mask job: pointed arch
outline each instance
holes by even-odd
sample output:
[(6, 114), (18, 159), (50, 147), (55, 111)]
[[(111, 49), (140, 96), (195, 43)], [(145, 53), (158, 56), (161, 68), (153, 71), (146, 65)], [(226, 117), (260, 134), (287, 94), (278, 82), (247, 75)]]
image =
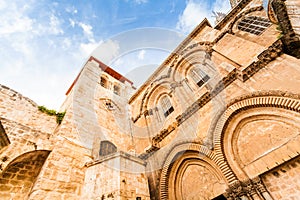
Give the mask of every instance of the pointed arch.
[[(198, 163), (200, 162), (204, 165), (213, 170), (215, 175), (219, 179), (224, 181), (227, 185), (229, 182), (233, 182), (237, 180), (235, 176), (230, 169), (227, 164), (223, 159), (216, 159), (215, 153), (210, 150), (205, 146), (201, 145), (197, 143), (188, 142), (186, 143), (180, 143), (172, 148), (167, 155), (164, 163), (162, 168), (160, 182), (160, 199), (169, 199), (169, 182), (174, 181), (174, 177), (175, 176), (171, 177), (173, 180), (170, 180), (171, 173), (172, 170), (178, 171), (182, 163), (183, 165), (185, 161), (192, 160)], [(180, 160), (180, 164), (178, 162), (174, 170), (174, 164), (178, 158)], [(185, 152), (191, 152), (193, 153), (185, 157)], [(187, 166), (188, 164), (181, 166)]]
[[(245, 95), (235, 99), (228, 104), (227, 109), (218, 114), (215, 119), (212, 123), (213, 128), (210, 130), (209, 134), (213, 135), (212, 145), (217, 158), (220, 159), (224, 158), (229, 164), (235, 173), (241, 172), (240, 177), (247, 178), (248, 175), (244, 173), (242, 169), (230, 158), (232, 160), (228, 160), (229, 156), (225, 152), (224, 142), (224, 138), (229, 131), (227, 129), (229, 124), (233, 119), (236, 116), (246, 110), (250, 113), (250, 109), (264, 108), (265, 110), (268, 108), (288, 110), (292, 112), (300, 113), (300, 95), (286, 92), (276, 91), (261, 91), (246, 95)], [(292, 151), (296, 151), (296, 149), (291, 148), (291, 155), (290, 156), (294, 154), (297, 155), (297, 153)], [(284, 159), (281, 159), (277, 164), (284, 162)], [(265, 165), (265, 169), (269, 168), (270, 166)]]

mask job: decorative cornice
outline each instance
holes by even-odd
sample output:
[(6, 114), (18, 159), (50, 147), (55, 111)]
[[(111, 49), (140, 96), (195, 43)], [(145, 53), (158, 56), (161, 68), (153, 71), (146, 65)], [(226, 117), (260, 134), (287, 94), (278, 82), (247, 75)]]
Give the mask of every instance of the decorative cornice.
[(181, 114), (176, 117), (176, 121), (171, 124), (167, 129), (163, 129), (159, 134), (152, 138), (152, 142), (153, 144), (157, 144), (163, 140), (166, 137), (174, 130), (190, 117), (201, 108), (207, 104), (211, 99), (217, 95), (226, 87), (235, 80), (236, 80), (236, 73), (234, 69), (233, 71), (229, 73), (229, 74), (216, 84), (216, 86), (211, 92), (207, 92), (204, 94), (190, 106)]
[(100, 164), (113, 159), (115, 158), (119, 158), (119, 157), (127, 159), (137, 163), (145, 166), (146, 164), (147, 163), (143, 160), (139, 158), (125, 152), (121, 151), (105, 156), (101, 157), (101, 159), (95, 161), (87, 162), (85, 165), (85, 167), (90, 167), (95, 165)]
[[(261, 53), (258, 57), (258, 61), (254, 62), (247, 67), (241, 71), (233, 70), (218, 82), (214, 88), (211, 91), (204, 94), (198, 99), (181, 114), (177, 116), (175, 121), (166, 129), (161, 130), (156, 136), (152, 138), (152, 144), (155, 144), (155, 146), (171, 133), (174, 130), (181, 125), (181, 124), (209, 102), (213, 98), (217, 95), (238, 78), (245, 82), (247, 80), (257, 72), (264, 67), (270, 62), (280, 55), (282, 51), (282, 43), (278, 40), (269, 47), (269, 48)], [(141, 116), (142, 114), (138, 115)], [(176, 124), (176, 126), (173, 125)]]
[(165, 66), (169, 66), (173, 59), (176, 58), (181, 51), (187, 47), (185, 46), (191, 43), (191, 42), (198, 34), (200, 32), (207, 26), (212, 27), (207, 19), (205, 18), (181, 43), (178, 46), (169, 56), (160, 66), (148, 79), (132, 96), (129, 100), (129, 104), (130, 103), (137, 97), (139, 93), (147, 87), (152, 81), (162, 70)]
[[(178, 51), (178, 54), (172, 58), (174, 58), (174, 59), (171, 63), (168, 70), (166, 74), (162, 75), (157, 78), (150, 84), (148, 84), (148, 86), (146, 89), (146, 90), (143, 95), (140, 106), (139, 113), (136, 117), (132, 118), (132, 120), (134, 123), (141, 118), (142, 114), (144, 111), (144, 109), (147, 109), (147, 105), (145, 105), (145, 101), (148, 99), (150, 94), (154, 91), (150, 91), (158, 84), (163, 80), (165, 79), (169, 79), (171, 77), (172, 69), (174, 72), (174, 68), (176, 68), (176, 67), (181, 60), (185, 59), (185, 54), (189, 52), (197, 47), (201, 46), (204, 47), (205, 51), (210, 54), (212, 53), (212, 48), (213, 44), (210, 42), (198, 42), (191, 45), (190, 45), (183, 50), (182, 51)], [(172, 91), (172, 84), (175, 83), (171, 81), (170, 84), (170, 88)]]
[(261, 177), (256, 177), (251, 180), (250, 179), (242, 181), (237, 181), (233, 183), (231, 183), (224, 194), (224, 196), (228, 199), (234, 200), (235, 199), (239, 199), (243, 197), (248, 197), (252, 199), (252, 197), (259, 194), (261, 195), (267, 191), (263, 183), (260, 178)]
[(283, 46), (282, 47), (282, 42), (279, 40), (275, 41), (270, 47), (257, 56), (258, 59), (259, 60), (252, 63), (247, 67), (240, 71), (239, 72), (238, 78), (243, 81), (245, 81), (247, 80), (257, 72), (261, 69), (263, 68), (269, 63), (275, 59), (282, 54)]
[(239, 71), (238, 76), (239, 79), (243, 81), (245, 81), (247, 80), (257, 72), (261, 69), (263, 68), (269, 63), (274, 60), (279, 56), (282, 54), (283, 46), (282, 47), (282, 42), (279, 40), (278, 40), (274, 43), (267, 49), (257, 56), (258, 59), (259, 60), (252, 63), (241, 71)]

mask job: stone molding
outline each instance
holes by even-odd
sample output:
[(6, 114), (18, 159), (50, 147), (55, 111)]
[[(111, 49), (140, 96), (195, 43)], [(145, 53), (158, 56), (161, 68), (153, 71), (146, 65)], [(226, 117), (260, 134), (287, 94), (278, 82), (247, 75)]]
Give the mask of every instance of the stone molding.
[(257, 56), (258, 60), (252, 63), (248, 66), (243, 69), (244, 70), (238, 71), (238, 78), (243, 81), (245, 81), (247, 80), (257, 72), (261, 69), (263, 68), (269, 63), (274, 60), (279, 56), (282, 54), (283, 48), (282, 42), (279, 40), (275, 41), (270, 47), (261, 53)]
[[(225, 133), (224, 133), (232, 117), (241, 112), (245, 110), (257, 107), (273, 107), (282, 108), (297, 112), (300, 112), (300, 94), (292, 94), (287, 92), (273, 91), (260, 91), (234, 99), (231, 103), (228, 104), (227, 109), (217, 116), (215, 119), (218, 122), (212, 122), (213, 129), (210, 130), (209, 134), (213, 134), (213, 144), (212, 144), (217, 160), (221, 160), (224, 159), (228, 164), (227, 160), (226, 155), (224, 155), (223, 137)], [(231, 184), (232, 182), (228, 182)]]
[[(175, 128), (181, 124), (201, 108), (205, 105), (214, 97), (222, 91), (229, 85), (238, 78), (243, 81), (247, 80), (257, 72), (279, 56), (281, 55), (282, 51), (282, 44), (280, 40), (275, 41), (270, 47), (257, 56), (258, 61), (254, 62), (247, 67), (242, 70), (238, 70), (234, 69), (228, 75), (218, 82), (214, 88), (211, 91), (204, 94), (181, 114), (176, 117), (176, 122), (177, 126)], [(154, 137), (152, 139), (152, 143), (156, 144), (163, 139), (174, 130), (173, 125), (170, 125), (168, 128), (161, 131)], [(143, 112), (141, 112), (137, 117), (132, 119), (134, 123), (142, 116)], [(145, 93), (148, 95), (149, 86)], [(193, 48), (198, 46), (199, 45), (194, 45)], [(152, 91), (149, 95), (153, 92)], [(146, 99), (146, 94), (145, 97)], [(142, 109), (142, 104), (141, 107)]]
[(256, 177), (251, 180), (250, 179), (242, 181), (237, 181), (229, 185), (228, 189), (226, 189), (226, 191), (224, 194), (225, 197), (230, 200), (245, 198), (253, 199), (254, 196), (259, 196), (263, 199), (265, 199), (264, 197), (265, 195), (263, 194), (267, 192), (267, 191), (265, 186), (261, 180), (260, 177)]
[(230, 11), (231, 12), (227, 14), (214, 28), (219, 30), (225, 27), (228, 22), (234, 18), (237, 14), (238, 13), (248, 5), (251, 1), (252, 0), (242, 0)]
[(95, 165), (100, 164), (118, 157), (124, 158), (132, 161), (142, 165), (146, 166), (146, 162), (143, 160), (137, 157), (122, 151), (121, 151), (105, 156), (103, 156), (99, 159), (95, 161), (87, 162), (85, 165), (85, 167), (90, 167)]
[[(227, 183), (238, 181), (236, 177), (232, 171), (229, 167), (227, 163), (224, 159), (220, 159), (216, 157), (215, 153), (205, 146), (197, 143), (191, 143), (187, 142), (189, 143), (182, 143), (174, 146), (168, 153), (164, 163), (162, 167), (159, 189), (160, 189), (160, 198), (163, 199), (168, 199), (168, 182), (170, 169), (172, 166), (172, 162), (174, 158), (179, 153), (186, 151), (195, 151), (200, 153), (198, 154), (204, 156), (205, 162), (206, 160), (209, 164), (218, 166), (221, 173)], [(200, 156), (199, 159), (201, 159)]]

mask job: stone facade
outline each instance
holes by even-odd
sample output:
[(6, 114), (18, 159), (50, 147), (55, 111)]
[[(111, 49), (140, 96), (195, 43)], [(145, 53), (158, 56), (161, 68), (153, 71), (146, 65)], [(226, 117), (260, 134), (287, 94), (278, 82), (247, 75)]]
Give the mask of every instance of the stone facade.
[(66, 112), (62, 124), (57, 124), (55, 117), (42, 113), (34, 102), (9, 88), (0, 85), (0, 191), (1, 199), (122, 199), (138, 200), (163, 199), (266, 199), (297, 199), (300, 194), (299, 184), (300, 120), (300, 77), (299, 14), (300, 6), (298, 1), (288, 0), (284, 1), (278, 0), (269, 1), (267, 8), (261, 0), (231, 1), (234, 8), (213, 28), (205, 18), (148, 79), (137, 91), (128, 79), (93, 57), (89, 59), (67, 93), (67, 97), (60, 110)]

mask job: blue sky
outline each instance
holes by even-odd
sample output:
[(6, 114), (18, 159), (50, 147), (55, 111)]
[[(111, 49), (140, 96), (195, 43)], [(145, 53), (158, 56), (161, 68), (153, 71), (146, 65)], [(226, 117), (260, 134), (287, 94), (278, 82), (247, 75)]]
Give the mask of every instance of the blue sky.
[[(110, 40), (133, 30), (154, 27), (179, 33), (179, 37), (174, 40), (169, 48), (161, 50), (156, 47), (132, 50), (109, 63), (114, 68), (124, 74), (138, 65), (143, 66), (150, 65), (154, 68), (160, 64), (174, 47), (198, 24), (206, 17), (213, 23), (212, 10), (226, 12), (230, 9), (229, 2), (221, 0), (115, 0), (63, 0), (59, 1), (39, 0), (0, 0), (0, 83), (9, 87), (32, 99), (40, 105), (45, 105), (50, 108), (58, 109), (65, 97), (65, 93), (80, 70), (84, 62), (97, 47), (108, 44), (111, 52), (119, 51), (119, 47), (114, 49), (114, 40)], [(137, 41), (139, 41), (139, 35), (136, 35)]]

